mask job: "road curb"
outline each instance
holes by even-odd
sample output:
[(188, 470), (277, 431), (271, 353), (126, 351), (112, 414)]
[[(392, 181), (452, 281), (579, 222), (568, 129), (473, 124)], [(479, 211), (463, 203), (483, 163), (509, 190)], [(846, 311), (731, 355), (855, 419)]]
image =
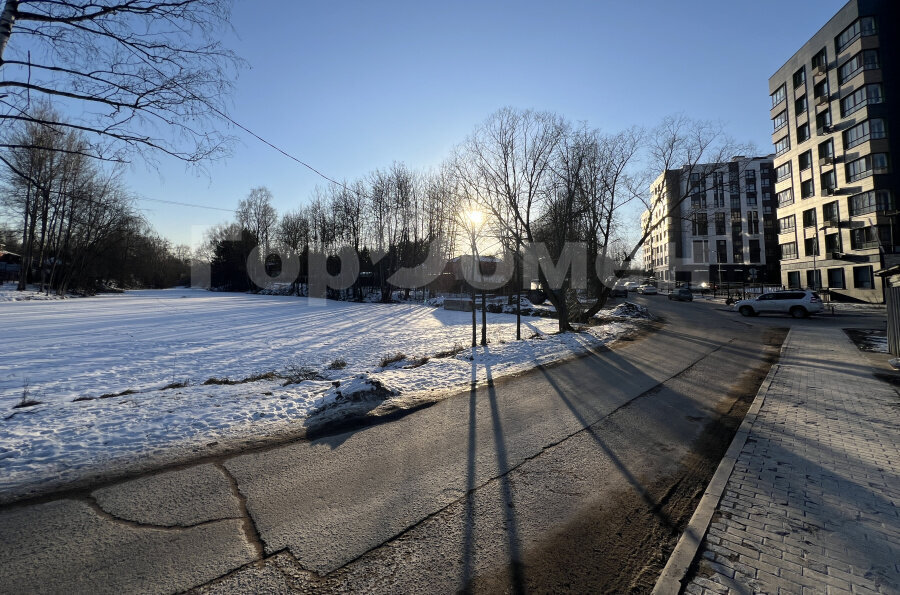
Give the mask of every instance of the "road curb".
[[(764, 402), (766, 394), (781, 364), (776, 362), (769, 370), (730, 445), (716, 470), (684, 532), (677, 543), (652, 591), (652, 595), (678, 595), (684, 585), (682, 583), (697, 553), (736, 463), (738, 457), (745, 444), (753, 425)], [(790, 341), (791, 329), (782, 344), (779, 357), (779, 363)]]

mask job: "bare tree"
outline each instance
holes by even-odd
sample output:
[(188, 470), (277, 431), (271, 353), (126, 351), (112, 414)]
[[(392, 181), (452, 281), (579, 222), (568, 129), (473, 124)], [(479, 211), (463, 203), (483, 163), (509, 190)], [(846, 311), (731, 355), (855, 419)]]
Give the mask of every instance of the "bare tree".
[(277, 212), (271, 203), (273, 198), (272, 193), (265, 187), (256, 187), (251, 190), (247, 198), (240, 201), (237, 210), (237, 221), (245, 229), (251, 232), (259, 243), (263, 250), (263, 259), (270, 253), (271, 241), (278, 221)]
[[(517, 250), (535, 242), (535, 220), (549, 193), (550, 164), (557, 147), (566, 134), (566, 124), (559, 116), (546, 112), (523, 111), (504, 107), (494, 114), (466, 140), (457, 159), (457, 173), (467, 193), (472, 196), (513, 241)], [(559, 314), (560, 331), (569, 329), (565, 301), (557, 289), (550, 286), (542, 270), (538, 268), (539, 282)], [(517, 263), (522, 257), (517, 253)]]
[[(221, 132), (225, 103), (241, 61), (217, 39), (230, 17), (230, 0), (104, 0), (82, 1), (39, 0), (5, 0), (0, 19), (0, 129), (23, 121), (91, 134), (76, 151), (94, 157), (122, 162), (137, 152), (149, 157), (160, 152), (195, 164), (227, 154), (231, 139)], [(49, 100), (73, 106), (69, 119), (51, 118), (36, 108)], [(20, 144), (0, 138), (0, 148), (18, 148)]]

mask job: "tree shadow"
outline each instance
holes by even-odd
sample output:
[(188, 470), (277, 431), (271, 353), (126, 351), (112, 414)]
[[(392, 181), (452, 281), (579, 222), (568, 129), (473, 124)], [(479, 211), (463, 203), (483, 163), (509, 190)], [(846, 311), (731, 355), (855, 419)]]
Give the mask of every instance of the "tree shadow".
[[(510, 467), (503, 426), (501, 419), (496, 390), (490, 365), (485, 357), (486, 387), (491, 415), (493, 436), (499, 474), (497, 480), (500, 484), (501, 500), (503, 509), (502, 513), (507, 540), (509, 559), (509, 576), (512, 592), (519, 594), (525, 593), (525, 581), (523, 557), (521, 549), (518, 521), (516, 517), (513, 491), (509, 476)], [(477, 432), (476, 416), (477, 404), (477, 361), (473, 357), (472, 366), (472, 386), (469, 397), (469, 424), (465, 516), (463, 547), (462, 592), (471, 592), (474, 575), (475, 487)], [(489, 355), (489, 347), (484, 346), (484, 354)]]

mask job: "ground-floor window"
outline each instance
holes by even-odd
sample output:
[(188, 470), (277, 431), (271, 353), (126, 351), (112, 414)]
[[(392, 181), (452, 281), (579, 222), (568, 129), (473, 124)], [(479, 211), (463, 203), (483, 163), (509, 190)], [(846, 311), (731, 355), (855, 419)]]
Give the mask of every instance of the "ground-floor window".
[(800, 271), (792, 271), (787, 273), (788, 288), (800, 288), (801, 284), (800, 279)]
[(821, 287), (821, 272), (817, 269), (811, 269), (806, 271), (806, 281), (807, 287), (813, 289), (817, 289)]
[(845, 289), (845, 281), (843, 268), (832, 268), (827, 270), (828, 287), (834, 289)]
[(861, 289), (874, 289), (873, 266), (859, 266), (857, 267), (853, 267), (854, 288)]

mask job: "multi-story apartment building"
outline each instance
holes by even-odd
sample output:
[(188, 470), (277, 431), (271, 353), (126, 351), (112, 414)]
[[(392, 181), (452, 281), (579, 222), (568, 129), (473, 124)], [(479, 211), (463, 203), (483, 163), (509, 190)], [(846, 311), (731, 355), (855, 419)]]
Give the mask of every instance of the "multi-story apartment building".
[(663, 219), (653, 230), (644, 245), (644, 267), (663, 283), (717, 284), (722, 283), (777, 283), (779, 278), (774, 209), (774, 174), (771, 157), (736, 157), (729, 162), (697, 165), (664, 172), (654, 182), (651, 188), (652, 208), (645, 211), (640, 219), (644, 230)]
[(900, 153), (900, 117), (896, 108), (900, 100), (900, 35), (900, 10), (898, 0), (851, 0), (768, 80), (772, 105), (775, 183), (782, 282), (787, 287), (828, 288), (834, 299), (848, 298), (872, 302), (883, 302), (882, 282), (873, 272), (900, 261), (900, 241), (896, 206), (898, 179), (895, 160)]

